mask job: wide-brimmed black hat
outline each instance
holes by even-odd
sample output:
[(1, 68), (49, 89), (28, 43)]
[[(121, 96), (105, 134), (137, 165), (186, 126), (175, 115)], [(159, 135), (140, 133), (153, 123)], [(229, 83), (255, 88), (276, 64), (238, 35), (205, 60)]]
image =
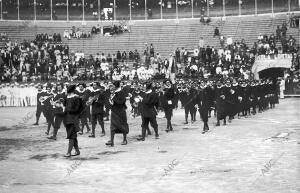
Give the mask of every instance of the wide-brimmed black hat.
[(120, 86), (120, 81), (114, 81), (113, 84), (116, 88), (119, 88)]
[(51, 83), (47, 83), (46, 85), (46, 89), (48, 89), (48, 88), (52, 89), (52, 87)]
[(75, 92), (76, 88), (76, 85), (69, 85), (67, 88), (67, 93), (71, 93)]
[(150, 82), (146, 82), (146, 90), (148, 90), (152, 88), (152, 82), (148, 81)]
[(58, 83), (57, 82), (56, 87), (59, 86), (64, 87), (63, 84), (64, 83)]

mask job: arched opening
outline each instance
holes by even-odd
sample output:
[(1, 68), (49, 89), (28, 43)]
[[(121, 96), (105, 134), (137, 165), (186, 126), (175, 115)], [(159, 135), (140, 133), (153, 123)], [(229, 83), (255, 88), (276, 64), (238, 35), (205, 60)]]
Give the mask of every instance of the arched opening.
[(267, 79), (265, 78), (275, 80), (279, 77), (283, 77), (284, 76), (284, 72), (286, 68), (270, 68), (263, 70), (259, 72), (259, 78), (262, 79)]

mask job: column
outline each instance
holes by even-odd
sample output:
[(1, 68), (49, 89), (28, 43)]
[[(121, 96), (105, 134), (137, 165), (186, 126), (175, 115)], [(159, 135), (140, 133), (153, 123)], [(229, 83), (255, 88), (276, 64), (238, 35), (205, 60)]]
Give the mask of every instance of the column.
[(255, 15), (257, 15), (257, 0), (255, 0)]
[(85, 4), (84, 0), (82, 0), (82, 12), (83, 16), (82, 18), (83, 22), (85, 19), (84, 18), (84, 12), (85, 14), (84, 10), (85, 6), (84, 2)]
[(53, 5), (52, 0), (51, 0), (50, 5), (51, 3), (50, 7), (51, 15), (51, 21), (53, 21)]
[(271, 0), (271, 4), (272, 8), (271, 6), (272, 14), (274, 14), (274, 4), (273, 0)]
[(131, 8), (132, 10), (132, 0), (129, 0), (129, 12), (130, 20), (132, 20), (132, 15), (131, 10), (132, 12)]
[(193, 4), (193, 0), (191, 0), (192, 12), (192, 18), (194, 18), (194, 13)]
[(178, 19), (178, 0), (176, 0), (176, 19)]
[(145, 0), (145, 20), (147, 20), (147, 0)]
[(100, 4), (100, 0), (98, 0), (98, 19), (100, 22), (101, 18), (101, 13), (100, 15), (101, 11), (100, 8), (101, 10)]
[(241, 16), (241, 0), (238, 0), (239, 12), (239, 16)]
[(0, 0), (1, 2), (1, 20), (3, 20), (3, 2), (2, 1), (4, 0)]
[(114, 0), (113, 3), (113, 9), (114, 15), (113, 13), (114, 17), (114, 22), (116, 19), (116, 9), (115, 5), (116, 1)]
[(20, 20), (20, 4), (19, 0), (17, 2), (18, 16), (18, 20)]
[(209, 7), (210, 3), (209, 5), (209, 0), (207, 0), (207, 16), (209, 17), (210, 16), (210, 12), (208, 11), (210, 11)]
[(67, 3), (67, 21), (69, 21), (69, 1), (67, 0), (66, 5)]
[[(34, 0), (34, 21), (36, 21), (36, 0)], [(2, 2), (2, 1), (1, 0), (1, 2)]]
[[(163, 19), (163, 15), (162, 4), (162, 0), (160, 2), (160, 11), (161, 19)], [(300, 0), (299, 0), (299, 1), (300, 1)]]
[(288, 13), (290, 13), (291, 9), (291, 2), (292, 1), (288, 0)]
[(225, 15), (225, 0), (223, 0), (223, 15), (225, 18), (226, 13)]

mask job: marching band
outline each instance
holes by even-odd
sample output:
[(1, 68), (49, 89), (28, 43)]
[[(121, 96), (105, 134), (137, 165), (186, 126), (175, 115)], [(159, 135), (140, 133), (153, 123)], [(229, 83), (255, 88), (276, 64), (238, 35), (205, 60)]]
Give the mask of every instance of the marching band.
[[(69, 142), (67, 157), (71, 155), (70, 147), (74, 147), (76, 151), (76, 156), (80, 154), (78, 147), (77, 134), (83, 135), (84, 126), (90, 133), (89, 121), (92, 127), (90, 137), (95, 138), (96, 128), (98, 122), (101, 128), (101, 137), (105, 136), (104, 119), (110, 120), (110, 127), (111, 132), (110, 140), (105, 144), (109, 146), (114, 146), (114, 138), (115, 134), (119, 133), (123, 134), (123, 140), (122, 145), (126, 145), (129, 128), (127, 121), (127, 107), (126, 102), (130, 103), (133, 118), (141, 116), (142, 121), (141, 130), (141, 134), (136, 140), (144, 141), (146, 137), (146, 133), (151, 136), (150, 124), (154, 130), (156, 139), (159, 139), (158, 126), (156, 118), (160, 110), (164, 112), (167, 124), (166, 132), (170, 132), (174, 130), (171, 120), (172, 118), (174, 109), (178, 109), (180, 103), (185, 115), (184, 120), (184, 124), (188, 124), (188, 118), (190, 114), (191, 124), (196, 121), (197, 110), (203, 123), (202, 134), (209, 132), (208, 120), (211, 116), (215, 116), (217, 121), (216, 126), (220, 125), (222, 120), (224, 125), (233, 121), (235, 117), (239, 118), (242, 116), (246, 117), (275, 107), (279, 102), (278, 97), (279, 93), (279, 82), (268, 80), (246, 80), (242, 79), (212, 80), (207, 79), (197, 80), (188, 80), (178, 79), (174, 84), (169, 80), (162, 82), (157, 81), (135, 82), (122, 82), (118, 81), (110, 82), (94, 82), (91, 84), (80, 83), (72, 87), (74, 91), (69, 89), (68, 83), (63, 84), (59, 83), (55, 85), (48, 83), (45, 86), (40, 84), (35, 89), (34, 85), (25, 85), (23, 86), (11, 84), (0, 88), (1, 92), (1, 106), (9, 106), (15, 104), (32, 105), (36, 105), (36, 121), (34, 125), (38, 125), (40, 116), (42, 112), (47, 122), (47, 128), (46, 133), (48, 136), (52, 125), (54, 134), (47, 139), (55, 140), (62, 123), (67, 130)], [(74, 97), (78, 98), (77, 103), (77, 114), (72, 113), (70, 109), (75, 108), (69, 99)], [(21, 93), (22, 97), (16, 94), (16, 90), (22, 88), (27, 88), (29, 92)], [(28, 94), (24, 98), (23, 94)], [(73, 116), (74, 120), (70, 120)]]

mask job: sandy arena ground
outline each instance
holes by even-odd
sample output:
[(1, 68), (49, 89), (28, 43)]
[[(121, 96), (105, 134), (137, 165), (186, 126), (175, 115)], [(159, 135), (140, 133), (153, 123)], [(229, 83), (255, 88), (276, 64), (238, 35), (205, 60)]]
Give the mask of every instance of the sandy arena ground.
[(85, 193), (91, 192), (110, 193), (220, 193), (291, 193), (300, 192), (300, 163), (299, 159), (300, 131), (300, 99), (291, 98), (280, 101), (280, 105), (275, 108), (248, 118), (234, 119), (232, 123), (226, 126), (214, 127), (215, 118), (210, 119), (210, 132), (201, 135), (202, 125), (198, 113), (197, 120), (194, 124), (184, 125), (184, 111), (181, 109), (174, 112), (173, 122), (175, 131), (171, 133), (165, 133), (166, 123), (162, 113), (159, 114), (158, 122), (160, 131), (160, 139), (156, 140), (153, 135), (148, 137), (144, 142), (139, 142), (135, 139), (140, 133), (141, 118), (129, 118), (130, 128), (128, 146), (120, 146), (122, 135), (116, 136), (115, 147), (106, 147), (105, 143), (109, 137), (109, 122), (104, 123), (108, 134), (104, 137), (100, 137), (100, 127), (97, 126), (96, 138), (88, 138), (88, 134), (79, 137), (80, 156), (68, 159), (63, 157), (67, 149), (66, 133), (64, 128), (60, 129), (57, 141), (48, 140), (45, 135), (46, 128), (45, 119), (41, 118), (39, 126), (32, 126), (35, 120), (35, 108), (0, 108), (0, 193), (12, 192), (16, 193), (57, 192), (72, 193), (76, 192)]

